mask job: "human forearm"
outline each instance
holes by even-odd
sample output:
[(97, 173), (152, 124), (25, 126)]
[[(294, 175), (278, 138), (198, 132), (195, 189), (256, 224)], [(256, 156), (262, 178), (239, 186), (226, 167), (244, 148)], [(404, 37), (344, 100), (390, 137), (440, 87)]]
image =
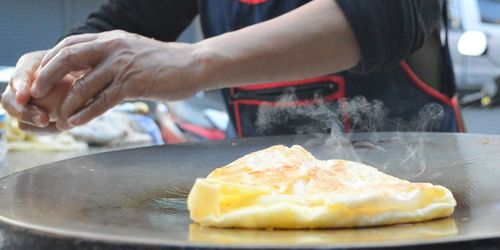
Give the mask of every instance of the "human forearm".
[(331, 0), (316, 0), (280, 17), (233, 32), (228, 33), (202, 41), (195, 45), (201, 63), (196, 72), (200, 74), (200, 80), (206, 89), (210, 89), (264, 82), (290, 80), (323, 75), (348, 69), (356, 65), (360, 57), (357, 43), (349, 25), (335, 1)]
[(202, 41), (196, 44), (165, 43), (121, 31), (108, 32), (75, 36), (64, 40), (46, 54), (37, 73), (31, 92), (32, 96), (40, 98), (49, 93), (57, 81), (72, 71), (89, 70), (86, 74), (71, 86), (59, 112), (58, 127), (64, 129), (83, 124), (124, 100), (142, 98), (168, 100), (177, 100), (189, 97), (198, 91), (247, 84), (272, 81), (289, 80), (322, 75), (344, 70), (355, 66), (360, 59), (356, 41), (341, 11), (333, 0), (316, 0), (278, 18), (237, 31)]

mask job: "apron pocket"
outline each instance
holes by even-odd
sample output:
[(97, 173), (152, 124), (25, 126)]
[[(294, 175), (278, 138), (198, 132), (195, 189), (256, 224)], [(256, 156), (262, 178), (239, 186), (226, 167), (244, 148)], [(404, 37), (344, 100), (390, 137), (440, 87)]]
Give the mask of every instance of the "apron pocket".
[[(343, 77), (333, 75), (323, 77), (313, 78), (297, 81), (261, 84), (234, 88), (230, 89), (231, 103), (234, 112), (233, 116), (238, 137), (266, 135), (278, 135), (316, 132), (321, 133), (327, 133), (331, 127), (335, 126), (334, 122), (339, 121), (338, 106), (343, 102), (336, 102), (345, 98), (345, 83)], [(347, 114), (341, 112), (340, 117), (344, 127), (349, 129)]]

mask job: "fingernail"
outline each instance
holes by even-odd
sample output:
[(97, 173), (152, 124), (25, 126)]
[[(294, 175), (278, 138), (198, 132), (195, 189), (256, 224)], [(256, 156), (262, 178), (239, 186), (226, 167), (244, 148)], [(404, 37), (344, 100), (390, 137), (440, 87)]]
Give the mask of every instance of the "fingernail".
[(75, 116), (73, 116), (68, 119), (68, 124), (72, 127), (74, 127), (78, 121), (78, 118)]
[(65, 131), (71, 129), (71, 126), (70, 126), (66, 124), (62, 125), (60, 125), (56, 126), (59, 131)]
[(61, 127), (61, 129), (66, 130), (72, 129), (73, 127), (73, 125), (68, 122), (64, 123), (60, 125)]
[(36, 127), (42, 127), (37, 124), (32, 122), (26, 121), (18, 121), (21, 123), (29, 125)]
[(38, 126), (43, 127), (45, 125), (42, 120), (42, 118), (39, 114), (39, 116), (35, 116), (34, 119), (35, 124)]
[(16, 102), (19, 104), (23, 105), (27, 104), (28, 100), (29, 102), (29, 97), (25, 97), (27, 96), (21, 93), (22, 92), (17, 92), (15, 98)]

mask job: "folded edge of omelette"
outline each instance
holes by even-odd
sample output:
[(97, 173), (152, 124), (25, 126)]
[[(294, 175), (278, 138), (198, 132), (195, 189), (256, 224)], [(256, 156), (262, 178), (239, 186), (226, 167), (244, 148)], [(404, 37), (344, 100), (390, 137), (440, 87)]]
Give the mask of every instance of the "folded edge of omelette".
[(282, 145), (278, 145), (246, 155), (231, 163), (210, 173), (208, 177), (197, 179), (188, 197), (188, 207), (192, 221), (204, 226), (231, 228), (265, 228), (288, 229), (339, 228), (375, 226), (426, 221), (452, 215), (456, 202), (450, 190), (442, 186), (425, 183), (411, 183), (383, 173), (372, 167), (360, 163), (343, 160), (332, 160), (324, 161), (318, 160), (302, 147), (295, 145), (289, 148)]

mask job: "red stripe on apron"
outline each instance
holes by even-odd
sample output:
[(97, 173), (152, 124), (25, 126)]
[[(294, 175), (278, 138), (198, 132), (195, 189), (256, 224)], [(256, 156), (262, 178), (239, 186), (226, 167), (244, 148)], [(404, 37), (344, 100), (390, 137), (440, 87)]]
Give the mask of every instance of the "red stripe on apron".
[[(233, 100), (234, 110), (235, 124), (238, 136), (238, 137), (243, 138), (244, 136), (241, 122), (240, 105), (251, 105), (255, 106), (266, 105), (272, 107), (297, 107), (309, 105), (320, 105), (326, 102), (338, 100), (345, 97), (345, 81), (343, 77), (333, 75), (329, 76), (310, 78), (301, 80), (281, 82), (265, 83), (232, 88), (230, 88), (230, 94), (233, 98), (235, 94), (235, 90), (251, 91), (296, 86), (328, 81), (336, 84), (338, 88), (336, 92), (318, 99), (309, 99), (286, 102), (279, 102), (265, 101), (253, 99), (241, 99)], [(346, 108), (345, 101), (340, 103), (343, 114), (343, 121), (346, 131), (350, 131), (351, 126)]]
[(460, 112), (458, 104), (458, 99), (456, 95), (452, 98), (450, 98), (444, 94), (434, 89), (427, 84), (419, 78), (411, 68), (405, 61), (401, 61), (400, 65), (403, 70), (412, 81), (414, 85), (429, 95), (433, 97), (449, 107), (453, 108), (455, 118), (459, 132), (465, 132), (464, 127), (460, 116)]

